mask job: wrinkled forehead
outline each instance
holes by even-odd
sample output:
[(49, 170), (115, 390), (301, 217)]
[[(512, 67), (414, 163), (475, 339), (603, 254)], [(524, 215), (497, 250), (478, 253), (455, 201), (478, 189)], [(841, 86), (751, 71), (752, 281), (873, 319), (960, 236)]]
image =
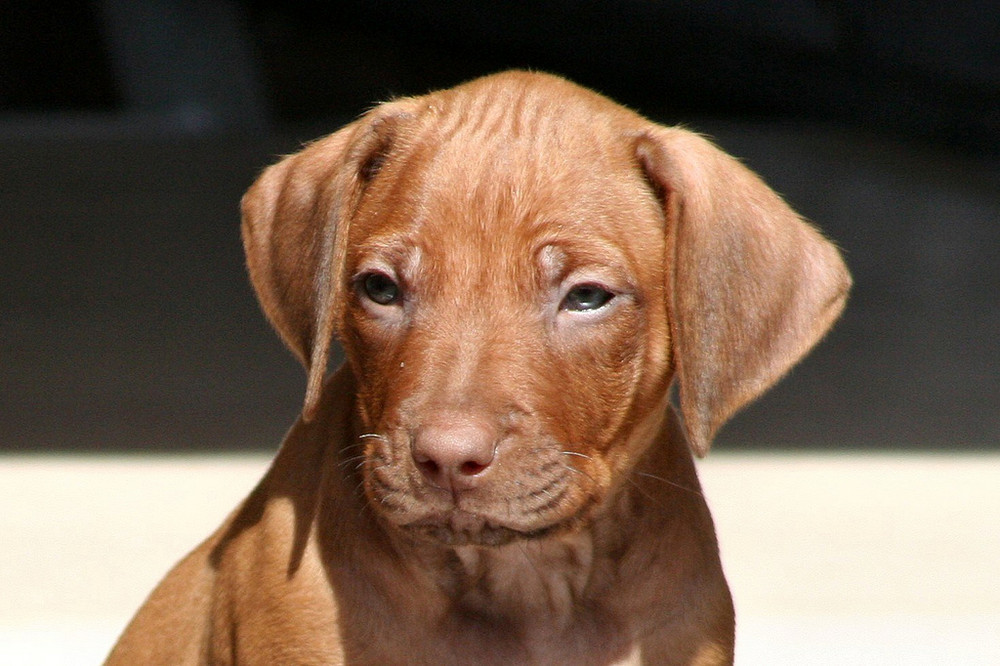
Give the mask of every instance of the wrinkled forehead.
[(418, 246), (424, 254), (445, 254), (458, 248), (477, 251), (484, 257), (513, 256), (544, 246), (554, 246), (575, 257), (620, 255), (619, 263), (640, 261), (642, 257), (658, 257), (664, 233), (661, 211), (632, 155), (626, 138), (544, 115), (530, 122), (497, 111), (482, 118), (459, 121), (431, 116), (393, 153), (367, 194), (351, 231), (351, 246)]

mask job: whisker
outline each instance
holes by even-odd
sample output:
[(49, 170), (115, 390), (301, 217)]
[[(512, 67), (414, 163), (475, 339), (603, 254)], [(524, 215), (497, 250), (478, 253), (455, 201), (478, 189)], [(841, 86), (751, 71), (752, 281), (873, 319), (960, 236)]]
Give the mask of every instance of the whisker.
[[(703, 493), (699, 490), (694, 489), (655, 475), (643, 472), (634, 472), (634, 476), (640, 476), (652, 479), (658, 481), (700, 497), (704, 497)], [(639, 487), (634, 480), (630, 478), (630, 482)]]
[(344, 459), (339, 462), (338, 466), (344, 469), (348, 469), (346, 468), (353, 463), (356, 463), (353, 469), (361, 469), (367, 456), (361, 455), (356, 456), (352, 456)]
[[(596, 485), (597, 481), (590, 474), (563, 461), (562, 466), (569, 471), (582, 475)], [(586, 460), (591, 461), (593, 460), (592, 456), (574, 451), (563, 450), (559, 452), (560, 455), (569, 456), (574, 456)]]
[(538, 564), (530, 551), (526, 542), (521, 541), (519, 545), (525, 560), (539, 578), (543, 580), (547, 577), (544, 574), (539, 568)]
[(363, 442), (360, 442), (344, 446), (343, 446), (337, 451), (337, 455), (341, 457), (364, 451), (366, 446)]
[(560, 455), (575, 456), (590, 460), (594, 459), (591, 456), (581, 453), (573, 451), (560, 451)]
[(581, 475), (585, 477), (589, 480), (596, 485), (597, 481), (590, 475), (584, 471), (567, 464), (563, 463), (563, 467), (567, 470), (574, 472)]
[(655, 504), (662, 509), (665, 508), (665, 504), (658, 498), (652, 495), (648, 492), (639, 484), (636, 481), (630, 474), (627, 478), (628, 483), (634, 487), (645, 499)]
[(360, 498), (358, 512), (358, 517), (361, 518), (367, 514), (375, 517), (375, 512), (365, 495), (362, 482), (358, 486), (355, 492)]

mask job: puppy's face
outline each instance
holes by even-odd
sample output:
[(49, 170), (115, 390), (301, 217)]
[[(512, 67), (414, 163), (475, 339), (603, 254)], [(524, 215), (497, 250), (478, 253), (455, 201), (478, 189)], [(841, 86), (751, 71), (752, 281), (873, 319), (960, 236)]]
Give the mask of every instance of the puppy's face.
[(530, 135), (503, 128), (518, 123), (517, 112), (485, 107), (493, 122), (474, 117), (452, 118), (438, 108), (409, 121), (408, 136), (388, 149), (362, 196), (350, 224), (344, 271), (348, 285), (340, 335), (360, 388), (364, 488), (371, 507), (392, 526), (449, 544), (496, 544), (544, 535), (581, 524), (620, 481), (661, 417), (671, 373), (664, 293), (666, 240), (663, 212), (624, 138), (586, 132), (558, 117), (536, 119)]
[(391, 102), (267, 169), (243, 198), (243, 236), (251, 278), (266, 315), (309, 372), (303, 419), (314, 418), (323, 395), (323, 379), (331, 335), (340, 337), (359, 388), (360, 441), (345, 443), (348, 460), (361, 448), (363, 486), (372, 509), (390, 526), (446, 543), (497, 544), (551, 533), (583, 524), (625, 479), (664, 416), (668, 384), (675, 373), (685, 433), (695, 454), (706, 455), (715, 432), (732, 414), (771, 386), (818, 341), (842, 311), (851, 281), (837, 250), (750, 171), (704, 139), (683, 129), (662, 127), (565, 80), (542, 74), (508, 71), (423, 97)]

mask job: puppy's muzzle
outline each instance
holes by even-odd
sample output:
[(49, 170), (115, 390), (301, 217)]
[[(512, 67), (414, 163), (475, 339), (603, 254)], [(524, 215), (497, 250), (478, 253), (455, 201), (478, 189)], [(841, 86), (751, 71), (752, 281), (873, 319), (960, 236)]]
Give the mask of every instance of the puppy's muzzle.
[(432, 410), (413, 427), (397, 426), (386, 434), (367, 438), (363, 481), (370, 506), (390, 524), (411, 535), (449, 545), (498, 545), (520, 539), (532, 539), (571, 527), (584, 517), (592, 502), (591, 475), (575, 466), (587, 458), (568, 452), (557, 441), (528, 425), (526, 429), (505, 427), (503, 422), (473, 409), (463, 410)]

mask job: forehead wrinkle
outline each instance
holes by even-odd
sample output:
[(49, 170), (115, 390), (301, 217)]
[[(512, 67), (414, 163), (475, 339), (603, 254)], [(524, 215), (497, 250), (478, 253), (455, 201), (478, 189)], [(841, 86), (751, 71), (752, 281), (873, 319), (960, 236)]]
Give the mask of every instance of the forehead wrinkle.
[[(395, 244), (420, 244), (422, 257), (441, 279), (470, 282), (501, 278), (500, 271), (509, 279), (516, 274), (515, 266), (535, 266), (540, 235), (571, 251), (575, 265), (612, 263), (627, 269), (634, 261), (623, 218), (631, 215), (619, 209), (624, 202), (609, 198), (611, 172), (619, 172), (625, 161), (623, 142), (581, 140), (579, 135), (568, 135), (557, 114), (525, 103), (521, 96), (505, 105), (477, 109), (473, 117), (460, 118), (440, 100), (432, 101), (401, 152), (397, 181), (388, 187), (380, 205), (392, 205), (392, 210), (376, 211), (375, 226), (405, 227), (405, 231), (384, 237), (380, 252)], [(573, 244), (573, 238), (588, 238), (585, 244)], [(622, 252), (615, 252), (615, 245), (623, 244)]]
[[(520, 165), (517, 173), (507, 172), (503, 178), (481, 179), (468, 188), (461, 187), (441, 188), (447, 194), (427, 199), (425, 213), (427, 217), (423, 231), (427, 254), (435, 256), (434, 262), (457, 272), (469, 284), (487, 279), (486, 270), (495, 279), (513, 280), (526, 270), (538, 271), (538, 253), (545, 244), (557, 245), (569, 255), (569, 271), (589, 265), (607, 267), (619, 275), (631, 273), (635, 258), (622, 241), (622, 225), (616, 222), (616, 210), (607, 210), (610, 204), (600, 196), (601, 184), (588, 180), (583, 183), (565, 174), (542, 173), (534, 164)], [(561, 186), (560, 182), (567, 178), (574, 181)]]
[(495, 89), (492, 95), (481, 95), (470, 89), (454, 89), (436, 92), (427, 102), (425, 118), (432, 117), (442, 130), (441, 141), (458, 141), (461, 145), (472, 141), (481, 146), (499, 140), (515, 140), (519, 138), (542, 134), (542, 125), (560, 115), (552, 109), (558, 98), (542, 94), (531, 86), (514, 84)]

